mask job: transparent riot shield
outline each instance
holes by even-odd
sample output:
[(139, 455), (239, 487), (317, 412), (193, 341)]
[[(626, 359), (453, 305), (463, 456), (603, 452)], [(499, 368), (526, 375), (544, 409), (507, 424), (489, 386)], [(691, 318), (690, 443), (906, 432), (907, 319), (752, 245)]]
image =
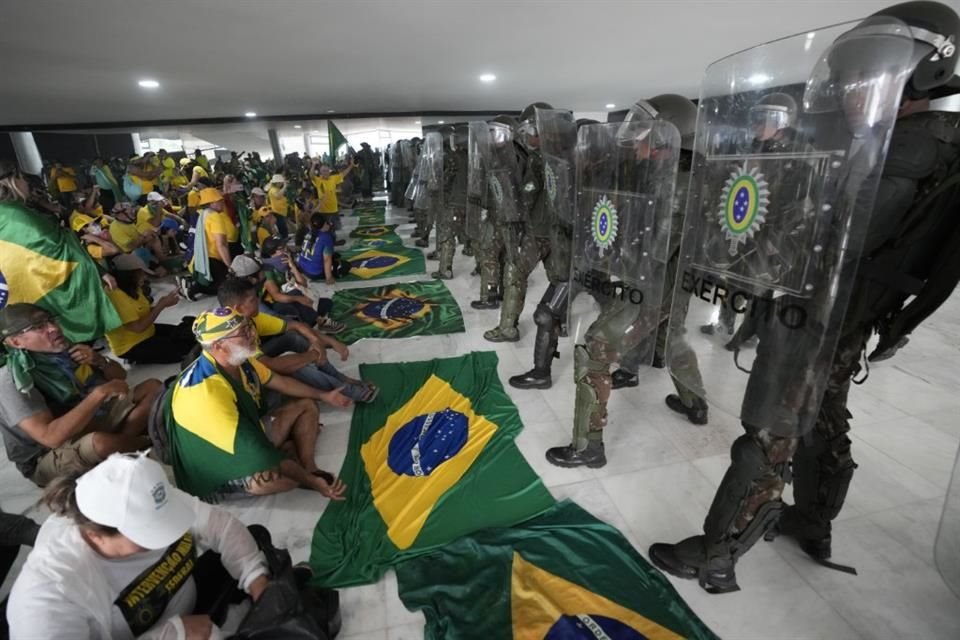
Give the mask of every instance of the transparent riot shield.
[(558, 222), (568, 226), (573, 224), (574, 208), (576, 197), (575, 190), (574, 151), (577, 140), (577, 129), (576, 122), (571, 112), (559, 110), (535, 108), (540, 150), (543, 158), (545, 190), (552, 217)]
[[(694, 155), (670, 325), (671, 337), (667, 358), (673, 377), (709, 403), (749, 424), (791, 438), (809, 430), (814, 424), (828, 378), (880, 178), (888, 139), (895, 119), (913, 48), (908, 28), (896, 21), (870, 19), (870, 23), (841, 25), (764, 44), (723, 59), (708, 67), (701, 92)], [(779, 129), (751, 118), (751, 108), (771, 92), (789, 93), (799, 106), (792, 123)], [(690, 349), (681, 359), (677, 344)]]
[(946, 583), (956, 596), (960, 598), (960, 452), (959, 450), (953, 471), (939, 527), (935, 547), (935, 562), (940, 573)]
[(443, 137), (440, 132), (429, 132), (425, 137), (423, 155), (423, 171), (422, 178), (425, 183), (425, 189), (428, 195), (427, 207), (428, 213), (428, 220), (431, 225), (436, 224), (438, 213), (443, 207), (443, 166), (444, 152)]
[(585, 344), (592, 359), (609, 366), (628, 352), (638, 354), (641, 362), (649, 363), (653, 356), (667, 262), (674, 187), (680, 149), (679, 132), (667, 121), (648, 120), (623, 123), (588, 125), (579, 130), (576, 148), (577, 194), (573, 227), (573, 253), (568, 327), (574, 328), (575, 344)]
[(394, 143), (391, 147), (389, 153), (390, 179), (391, 183), (398, 183), (401, 181), (402, 167), (402, 160), (401, 147), (400, 143)]
[(466, 236), (475, 242), (479, 242), (481, 224), (487, 208), (486, 195), (487, 197), (486, 160), (490, 154), (490, 136), (487, 122), (477, 121), (468, 123), (468, 156), (466, 202), (464, 229)]

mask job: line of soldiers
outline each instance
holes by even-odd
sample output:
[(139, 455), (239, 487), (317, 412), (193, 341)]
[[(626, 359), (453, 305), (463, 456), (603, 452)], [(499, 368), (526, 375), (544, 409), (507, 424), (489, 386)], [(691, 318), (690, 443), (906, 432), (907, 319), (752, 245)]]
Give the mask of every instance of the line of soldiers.
[[(731, 462), (705, 520), (704, 534), (649, 548), (652, 562), (676, 576), (698, 580), (711, 594), (736, 590), (735, 562), (759, 539), (789, 534), (814, 560), (838, 570), (853, 570), (831, 562), (831, 521), (839, 514), (856, 467), (850, 452), (848, 394), (874, 331), (880, 335), (879, 351), (891, 351), (947, 298), (960, 280), (960, 115), (929, 110), (929, 100), (960, 92), (955, 69), (960, 17), (939, 2), (906, 2), (881, 11), (861, 22), (802, 34), (743, 51), (708, 67), (699, 105), (672, 94), (639, 101), (622, 123), (576, 122), (571, 113), (535, 102), (519, 115), (468, 123), (466, 140), (454, 130), (447, 153), (442, 134), (427, 134), (417, 167), (414, 209), (425, 211), (422, 239), (436, 222), (442, 266), (434, 277), (449, 277), (455, 235), (462, 233), (476, 245), (481, 290), (474, 309), (500, 309), (499, 324), (483, 335), (490, 342), (517, 341), (529, 274), (543, 261), (550, 284), (535, 310), (534, 367), (508, 381), (518, 389), (548, 389), (560, 335), (574, 334), (575, 415), (571, 444), (547, 450), (547, 461), (563, 467), (606, 465), (603, 436), (611, 390), (638, 385), (639, 365), (667, 366), (677, 391), (664, 399), (669, 408), (699, 425), (707, 424), (709, 404), (740, 419), (746, 432), (731, 445)], [(776, 59), (808, 64), (808, 76), (787, 83), (771, 65)], [(731, 339), (719, 344), (709, 336), (719, 316)], [(786, 506), (780, 496), (792, 473), (796, 505)]]

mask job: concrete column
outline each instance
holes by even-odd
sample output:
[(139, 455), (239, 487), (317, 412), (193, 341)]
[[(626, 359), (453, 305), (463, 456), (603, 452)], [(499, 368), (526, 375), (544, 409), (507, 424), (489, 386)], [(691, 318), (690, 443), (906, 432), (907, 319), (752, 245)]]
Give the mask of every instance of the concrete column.
[(268, 136), (273, 153), (275, 162), (279, 165), (283, 160), (283, 154), (276, 129), (270, 128), (272, 129), (268, 129)]
[(33, 175), (40, 175), (42, 171), (42, 159), (39, 151), (36, 145), (32, 132), (10, 132), (9, 135), (16, 154), (20, 169), (25, 173)]
[(132, 132), (131, 135), (135, 155), (142, 155), (143, 151), (142, 142), (140, 136), (138, 132)]

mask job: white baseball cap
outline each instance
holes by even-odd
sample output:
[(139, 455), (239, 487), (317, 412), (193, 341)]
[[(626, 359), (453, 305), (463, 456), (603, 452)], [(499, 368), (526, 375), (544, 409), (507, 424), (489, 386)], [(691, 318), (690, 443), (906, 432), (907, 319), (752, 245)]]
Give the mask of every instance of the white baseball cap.
[(270, 183), (272, 184), (281, 183), (285, 183), (285, 177), (281, 174), (274, 174), (271, 179)]
[(254, 259), (245, 255), (239, 255), (234, 258), (230, 265), (230, 269), (236, 276), (243, 277), (251, 276), (257, 273), (261, 270), (260, 264)]
[(161, 194), (155, 191), (152, 191), (147, 194), (147, 201), (152, 202), (165, 202), (166, 198)]
[(98, 524), (115, 528), (134, 543), (146, 549), (162, 549), (168, 547), (185, 534), (194, 524), (196, 516), (193, 506), (194, 499), (170, 484), (160, 464), (146, 457), (146, 452), (131, 454), (113, 454), (77, 480), (76, 498), (79, 511), (88, 519)]

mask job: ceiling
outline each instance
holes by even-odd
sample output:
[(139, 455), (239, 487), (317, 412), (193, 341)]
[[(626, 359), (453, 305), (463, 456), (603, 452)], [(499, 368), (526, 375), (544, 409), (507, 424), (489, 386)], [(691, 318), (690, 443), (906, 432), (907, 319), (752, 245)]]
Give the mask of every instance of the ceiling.
[[(7, 25), (0, 36), (0, 57), (5, 63), (0, 87), (0, 126), (187, 121), (209, 118), (241, 118), (250, 110), (261, 117), (295, 115), (400, 114), (518, 110), (535, 99), (578, 111), (603, 111), (607, 102), (623, 107), (641, 97), (670, 91), (695, 97), (705, 67), (715, 59), (764, 41), (867, 15), (895, 0), (576, 1), (558, 0), (357, 0), (350, 2), (295, 0), (164, 0), (160, 1), (100, 0), (94, 5), (72, 0), (30, 0), (6, 5)], [(160, 89), (144, 90), (136, 84), (144, 78), (159, 80)], [(498, 80), (487, 85), (477, 80), (481, 73), (495, 73)]]

